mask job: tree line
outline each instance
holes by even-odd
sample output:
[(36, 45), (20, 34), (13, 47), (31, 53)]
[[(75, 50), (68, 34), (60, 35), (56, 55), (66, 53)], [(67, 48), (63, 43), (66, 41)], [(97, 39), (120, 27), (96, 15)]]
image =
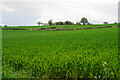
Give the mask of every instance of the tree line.
[[(61, 21), (53, 23), (53, 21), (51, 20), (49, 20), (48, 23), (43, 23), (39, 21), (39, 22), (36, 23), (39, 25), (39, 26), (43, 24), (46, 25), (74, 25), (74, 23), (68, 20), (64, 22)], [(88, 18), (83, 17), (81, 20), (81, 21), (76, 22), (76, 25), (81, 25), (81, 23), (84, 25), (90, 25), (90, 24), (87, 19)]]
[[(54, 24), (52, 20), (49, 20), (48, 23), (43, 23), (40, 21), (39, 21), (36, 23), (40, 26), (41, 25), (92, 25), (89, 21), (88, 23), (88, 19), (84, 17), (82, 19), (74, 24), (74, 23), (68, 20), (64, 22), (60, 21), (58, 22), (54, 22)], [(118, 24), (120, 27), (120, 23), (114, 22), (114, 24)], [(107, 22), (103, 22), (103, 24), (110, 24)], [(4, 27), (9, 27), (6, 25), (4, 25)], [(0, 27), (1, 27), (1, 26), (0, 25)]]
[[(36, 23), (40, 26), (41, 25), (92, 25), (88, 20), (87, 18), (83, 17), (82, 19), (74, 24), (74, 23), (68, 20), (64, 22), (60, 21), (58, 22), (54, 22), (54, 24), (52, 20), (47, 21), (49, 22), (47, 23), (43, 23), (39, 21)], [(104, 24), (110, 24), (108, 22), (104, 22)], [(114, 23), (117, 24), (117, 22)]]

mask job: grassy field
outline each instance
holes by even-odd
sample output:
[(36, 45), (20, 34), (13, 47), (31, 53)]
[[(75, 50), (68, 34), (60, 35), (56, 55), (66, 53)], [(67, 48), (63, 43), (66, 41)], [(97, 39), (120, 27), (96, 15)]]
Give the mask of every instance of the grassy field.
[(10, 26), (6, 27), (2, 27), (2, 29), (9, 29), (14, 28), (27, 29), (36, 29), (45, 28), (56, 27), (67, 26), (65, 25), (56, 25), (58, 26), (54, 25), (48, 25), (44, 26), (20, 26), (8, 27)]
[(111, 26), (117, 26), (119, 24), (103, 24), (99, 25), (74, 25), (68, 26), (58, 27), (58, 29), (71, 29), (84, 28), (93, 28), (98, 27)]
[(96, 29), (85, 30), (81, 30), (75, 31), (77, 30), (69, 31), (31, 31), (7, 30), (3, 30), (3, 34), (2, 41), (3, 39), (2, 46), (3, 50), (2, 54), (3, 62), (2, 60), (3, 67), (2, 65), (3, 70), (2, 77), (5, 78), (35, 78), (33, 77), (42, 78), (118, 78), (118, 28), (116, 27), (112, 28)]
[(2, 27), (2, 29), (10, 29), (14, 28), (27, 29), (36, 29), (45, 28), (56, 27), (56, 29), (71, 29), (84, 28), (93, 28), (98, 27), (111, 26), (117, 26), (119, 24), (99, 24), (97, 25), (54, 25), (40, 26), (20, 26), (16, 27), (18, 26), (14, 27)]
[(0, 26), (0, 79), (2, 79), (2, 31)]

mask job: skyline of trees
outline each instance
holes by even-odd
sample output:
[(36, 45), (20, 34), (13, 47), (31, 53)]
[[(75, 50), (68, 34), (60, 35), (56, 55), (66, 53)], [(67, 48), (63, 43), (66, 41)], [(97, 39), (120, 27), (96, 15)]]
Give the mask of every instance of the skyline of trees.
[[(37, 22), (38, 26), (47, 25), (92, 25), (94, 23), (90, 23), (87, 19), (88, 18), (82, 17), (83, 18), (79, 21), (75, 22), (69, 21), (71, 20), (61, 21), (53, 22), (53, 20), (52, 19), (48, 20), (48, 23), (44, 23), (40, 21)], [(116, 22), (110, 23), (106, 21), (100, 24), (120, 24), (118, 23), (120, 22)], [(0, 26), (8, 27), (6, 26), (9, 24), (3, 24), (1, 25)], [(101, 23), (97, 23), (99, 24)], [(35, 23), (34, 25), (36, 25)], [(9, 26), (11, 26), (10, 24)], [(96, 23), (95, 22), (95, 24), (96, 24)]]
[[(83, 17), (81, 20), (75, 23), (69, 20), (68, 20), (64, 22), (61, 21), (57, 22), (53, 22), (53, 20), (51, 19), (47, 22), (49, 23), (42, 23), (45, 25), (76, 25), (74, 24), (78, 25), (82, 25), (80, 24), (83, 23), (83, 25), (90, 25), (90, 22), (88, 22), (87, 18)], [(37, 23), (40, 27), (41, 22), (39, 21)]]
[[(64, 21), (53, 22), (53, 20), (51, 19), (47, 22), (49, 23), (41, 23), (44, 25), (92, 25), (88, 20), (87, 18), (83, 17), (82, 18), (80, 21), (78, 21), (75, 23), (69, 20), (67, 20), (63, 22)], [(102, 23), (104, 24), (110, 24), (106, 21), (104, 22)], [(117, 22), (114, 22), (114, 24), (117, 24)], [(38, 22), (37, 24), (39, 25)], [(40, 22), (40, 21), (39, 20), (39, 22)]]
[(104, 24), (109, 24), (109, 23), (105, 21)]

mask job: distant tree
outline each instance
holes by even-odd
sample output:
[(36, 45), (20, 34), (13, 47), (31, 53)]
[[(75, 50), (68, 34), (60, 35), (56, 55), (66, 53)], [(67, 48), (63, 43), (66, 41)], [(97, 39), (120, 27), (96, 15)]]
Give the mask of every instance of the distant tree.
[(72, 21), (70, 25), (74, 25), (74, 23)]
[(83, 17), (80, 22), (84, 24), (82, 25), (86, 25), (87, 22), (88, 24), (88, 22), (87, 18)]
[(53, 21), (51, 20), (49, 20), (48, 23), (49, 25), (53, 25)]
[(74, 23), (68, 20), (67, 21), (66, 20), (64, 24), (67, 25), (73, 25)]
[(59, 22), (55, 22), (54, 25), (59, 25)]
[(88, 21), (87, 25), (91, 25), (90, 21), (89, 23)]
[(104, 22), (104, 24), (108, 24), (108, 22)]
[(64, 22), (60, 21), (59, 20), (59, 25), (64, 25)]
[(80, 22), (76, 22), (76, 25), (81, 25)]
[(79, 25), (79, 22), (76, 22), (76, 25)]
[(39, 26), (41, 26), (39, 25), (44, 23), (41, 23), (39, 20), (37, 23)]
[(114, 22), (114, 24), (117, 24), (117, 22)]
[(64, 25), (64, 22), (60, 21), (59, 22), (55, 22), (54, 25)]
[(69, 25), (69, 22), (71, 22), (67, 20), (66, 22), (65, 20), (65, 25)]
[(9, 27), (6, 25), (4, 25), (4, 27)]

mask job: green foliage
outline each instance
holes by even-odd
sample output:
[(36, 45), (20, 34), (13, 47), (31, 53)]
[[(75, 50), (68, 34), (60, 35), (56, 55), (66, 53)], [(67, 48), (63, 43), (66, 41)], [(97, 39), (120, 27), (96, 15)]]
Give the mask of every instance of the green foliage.
[(74, 78), (104, 78), (118, 78), (118, 32), (118, 28), (114, 27), (115, 28), (97, 29), (88, 30), (72, 31), (28, 31), (4, 30), (3, 33), (3, 38), (2, 47), (3, 51), (2, 58), (2, 65), (3, 63), (2, 70), (2, 74), (3, 78)]
[(4, 25), (4, 27), (9, 27), (6, 25)]
[(65, 20), (65, 25), (73, 25), (74, 23), (68, 20), (66, 22)]
[(76, 22), (76, 25), (82, 25), (78, 22)]
[(116, 22), (114, 22), (114, 24), (119, 24)]
[(104, 22), (104, 24), (110, 24), (108, 22)]
[(57, 22), (55, 22), (55, 25), (64, 25), (65, 23), (61, 21)]
[(41, 23), (39, 20), (37, 23), (39, 26), (41, 26), (39, 25), (44, 23)]
[(53, 25), (53, 21), (51, 20), (49, 20), (48, 23), (49, 25)]
[(84, 24), (82, 25), (86, 25), (87, 22), (88, 24), (88, 22), (87, 18), (83, 17), (80, 22)]

